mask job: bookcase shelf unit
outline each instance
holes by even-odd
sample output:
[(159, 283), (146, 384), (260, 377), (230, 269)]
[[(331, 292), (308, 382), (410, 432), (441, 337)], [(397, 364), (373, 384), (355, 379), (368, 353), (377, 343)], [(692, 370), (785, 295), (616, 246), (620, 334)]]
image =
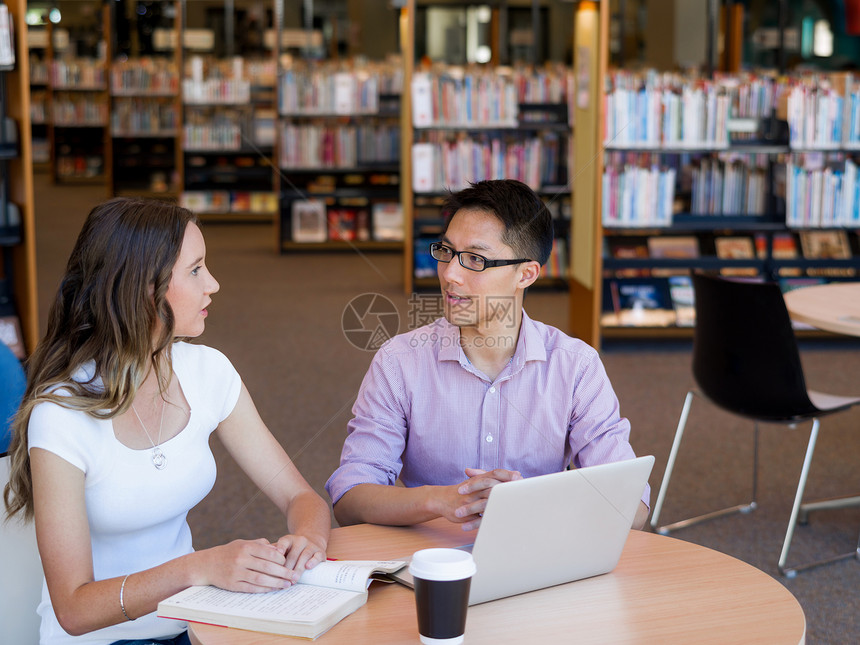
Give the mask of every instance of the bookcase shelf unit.
[(307, 251), (343, 251), (352, 250), (401, 252), (402, 241), (396, 238), (402, 225), (402, 214), (397, 203), (399, 196), (399, 166), (379, 165), (375, 167), (324, 169), (282, 168), (279, 173), (280, 187), (280, 250), (284, 252)]
[(196, 211), (205, 219), (220, 220), (272, 222), (275, 215), (272, 159), (274, 142), (271, 98), (273, 91), (273, 73), (267, 81), (249, 78), (243, 63), (237, 61), (207, 61), (208, 73), (205, 78), (198, 66), (204, 64), (200, 57), (192, 57), (186, 63), (187, 74), (183, 84), (183, 202)]
[[(493, 57), (487, 64), (451, 65), (416, 63), (416, 32), (418, 2), (406, 0), (401, 8), (400, 27), (401, 54), (404, 62), (404, 89), (401, 114), (401, 201), (404, 212), (404, 291), (408, 294), (418, 290), (438, 288), (435, 263), (429, 255), (429, 244), (438, 240), (444, 225), (440, 211), (447, 192), (466, 187), (471, 180), (516, 178), (533, 187), (546, 201), (555, 220), (556, 238), (551, 258), (533, 288), (567, 289), (572, 193), (570, 186), (572, 121), (570, 114), (574, 73), (567, 67), (540, 67), (537, 63), (499, 66), (501, 7), (491, 6), (490, 22), (494, 36)], [(469, 168), (458, 168), (446, 158), (491, 160), (489, 164), (473, 163)]]
[(51, 43), (50, 37), (52, 24), (48, 23), (44, 28), (29, 27), (27, 33), (30, 73), (31, 136), (34, 170), (49, 171), (51, 166), (51, 149), (49, 131), (49, 72), (48, 62)]
[[(277, 215), (273, 158), (274, 152), (275, 57), (271, 52), (241, 52), (241, 42), (245, 29), (239, 25), (239, 17), (246, 8), (224, 0), (200, 3), (181, 0), (182, 25), (179, 39), (182, 44), (180, 132), (178, 138), (180, 203), (196, 212), (203, 221), (274, 223)], [(262, 43), (268, 13), (263, 9), (262, 22), (253, 26)]]
[[(774, 78), (750, 73), (683, 78), (650, 70), (635, 73), (608, 70), (608, 18), (612, 7), (605, 3), (580, 3), (574, 48), (577, 70), (587, 71), (591, 81), (590, 101), (577, 109), (576, 122), (588, 125), (575, 140), (576, 158), (595, 159), (585, 183), (594, 197), (575, 200), (574, 238), (583, 243), (574, 247), (570, 305), (572, 333), (599, 348), (602, 337), (685, 336), (691, 335), (692, 288), (683, 276), (696, 271), (779, 280), (785, 290), (829, 279), (856, 279), (860, 272), (860, 216), (855, 195), (858, 137), (856, 124), (860, 95), (849, 74), (827, 79), (814, 75)], [(639, 315), (654, 304), (655, 313), (668, 308), (677, 318)], [(632, 106), (663, 105), (659, 119)], [(672, 96), (662, 102), (657, 93), (671, 85)], [(838, 109), (823, 102), (824, 98), (839, 95)], [(751, 95), (762, 99), (754, 112), (747, 101)], [(677, 113), (666, 106), (677, 99)]]
[[(70, 185), (105, 185), (109, 176), (110, 135), (109, 128), (110, 112), (106, 39), (109, 33), (108, 6), (92, 0), (88, 0), (93, 10), (93, 15), (98, 16), (98, 52), (84, 55), (77, 51), (66, 30), (59, 30), (50, 26), (47, 29), (48, 47), (47, 51), (48, 79), (47, 101), (48, 134), (51, 150), (51, 176), (54, 183)], [(56, 44), (62, 35), (63, 44)]]
[[(140, 1), (117, 4), (108, 1), (101, 8), (101, 29), (105, 35), (106, 61), (98, 61), (104, 81), (95, 89), (75, 85), (74, 92), (98, 98), (100, 119), (97, 125), (82, 117), (48, 125), (53, 175), (65, 183), (104, 183), (108, 194), (173, 199), (192, 207), (203, 220), (273, 221), (276, 211), (273, 198), (272, 141), (260, 146), (251, 131), (258, 127), (257, 114), (264, 113), (263, 124), (273, 131), (274, 59), (268, 54), (261, 54), (262, 60), (246, 58), (241, 66), (233, 56), (216, 58), (214, 51), (229, 47), (214, 36), (218, 28), (234, 36), (233, 13), (234, 3), (223, 0), (191, 3), (196, 20), (213, 18), (209, 11), (222, 13), (214, 17), (216, 29), (187, 24), (188, 0)], [(219, 81), (226, 87), (235, 68), (250, 85), (250, 97), (228, 98), (217, 94)], [(243, 112), (240, 144), (222, 140), (232, 124), (223, 117), (224, 112)], [(66, 175), (56, 172), (65, 152), (89, 144), (92, 154), (79, 154)], [(197, 59), (203, 62), (206, 78), (192, 78)], [(48, 85), (48, 105), (60, 90), (52, 78)], [(48, 28), (48, 63), (54, 60), (50, 24)], [(201, 97), (198, 92), (208, 90), (215, 92), (211, 101)], [(259, 81), (261, 65), (271, 78)], [(259, 161), (264, 169), (262, 174), (251, 167)]]
[(0, 323), (1, 341), (15, 348), (20, 358), (33, 351), (38, 340), (38, 324), (35, 243), (34, 199), (31, 140), (29, 55), (26, 36), (27, 30), (25, 19), (27, 4), (25, 0), (5, 0), (13, 33), (15, 64), (0, 68), (0, 124), (6, 123), (8, 118), (14, 123), (17, 139), (17, 144), (7, 138), (5, 127), (0, 134), (0, 171), (2, 186), (0, 193)]
[[(173, 200), (178, 197), (182, 153), (180, 147), (181, 109), (180, 92), (181, 48), (176, 45), (182, 29), (179, 0), (162, 0), (158, 3), (118, 5), (111, 3), (106, 8), (109, 70), (110, 118), (108, 193), (114, 196), (134, 196)], [(158, 27), (151, 24), (154, 19), (153, 6), (158, 10)], [(141, 42), (141, 32), (150, 31), (148, 42)], [(121, 30), (127, 36), (122, 43), (118, 42)], [(122, 5), (126, 8), (126, 16), (117, 13)]]
[(402, 212), (399, 202), (401, 178), (400, 163), (402, 63), (395, 55), (383, 60), (335, 57), (323, 60), (305, 57), (303, 49), (295, 46), (284, 24), (283, 0), (276, 1), (278, 79), (277, 98), (276, 184), (278, 193), (277, 246), (279, 252), (322, 251), (382, 251), (399, 252), (403, 249)]

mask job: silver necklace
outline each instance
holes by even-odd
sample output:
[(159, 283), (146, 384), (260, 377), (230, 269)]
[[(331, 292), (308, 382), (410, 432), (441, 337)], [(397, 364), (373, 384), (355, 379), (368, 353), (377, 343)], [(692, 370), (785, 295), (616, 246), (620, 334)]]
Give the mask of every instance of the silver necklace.
[(132, 403), (132, 408), (140, 424), (153, 446), (151, 457), (153, 463), (156, 469), (161, 470), (165, 468), (167, 464), (167, 459), (160, 447), (164, 415), (166, 403), (162, 398), (162, 410), (158, 438), (158, 443), (154, 442), (147, 429)]

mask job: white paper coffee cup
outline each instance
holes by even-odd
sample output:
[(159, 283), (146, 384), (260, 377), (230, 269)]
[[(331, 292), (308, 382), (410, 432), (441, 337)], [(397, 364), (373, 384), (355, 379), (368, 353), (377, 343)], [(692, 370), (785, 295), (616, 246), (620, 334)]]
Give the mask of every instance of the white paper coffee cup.
[(463, 643), (471, 579), (477, 569), (470, 553), (457, 549), (435, 548), (418, 551), (413, 555), (409, 569), (413, 577), (420, 639), (425, 645), (441, 643), (448, 645)]

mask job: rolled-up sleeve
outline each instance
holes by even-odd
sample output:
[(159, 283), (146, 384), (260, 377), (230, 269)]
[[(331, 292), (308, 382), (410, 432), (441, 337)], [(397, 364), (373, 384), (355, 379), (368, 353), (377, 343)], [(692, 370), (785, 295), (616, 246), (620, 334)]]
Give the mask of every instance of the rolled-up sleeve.
[[(572, 412), (569, 428), (569, 440), (574, 467), (583, 467), (632, 459), (637, 456), (629, 442), (631, 426), (628, 419), (621, 416), (619, 402), (603, 365), (596, 353), (590, 359), (582, 362), (582, 368), (574, 385)], [(650, 508), (650, 487), (647, 483), (641, 500)]]
[(353, 418), (349, 423), (339, 466), (326, 483), (326, 489), (334, 504), (348, 491), (357, 484), (368, 483), (393, 486), (402, 468), (402, 459), (408, 436), (407, 414), (401, 369), (383, 347), (377, 352), (363, 381), (352, 410)]

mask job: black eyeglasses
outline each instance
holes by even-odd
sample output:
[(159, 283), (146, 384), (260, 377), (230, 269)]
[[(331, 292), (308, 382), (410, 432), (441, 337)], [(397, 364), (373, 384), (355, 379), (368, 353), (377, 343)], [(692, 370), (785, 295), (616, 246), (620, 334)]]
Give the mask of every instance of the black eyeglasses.
[(475, 253), (463, 251), (459, 252), (441, 243), (438, 242), (430, 244), (430, 252), (432, 257), (439, 262), (449, 263), (456, 255), (461, 266), (472, 271), (480, 272), (488, 268), (518, 264), (531, 261), (527, 259), (491, 260), (481, 255)]

